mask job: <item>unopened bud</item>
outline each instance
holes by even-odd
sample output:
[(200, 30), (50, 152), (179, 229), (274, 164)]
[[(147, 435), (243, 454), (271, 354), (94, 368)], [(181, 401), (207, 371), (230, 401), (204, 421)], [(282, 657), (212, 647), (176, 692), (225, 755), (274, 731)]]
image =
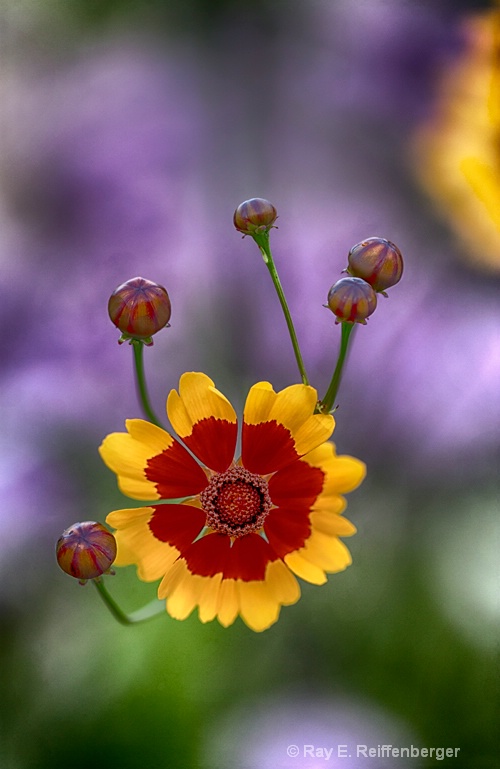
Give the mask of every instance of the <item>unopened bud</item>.
[(83, 584), (87, 580), (96, 578), (109, 571), (110, 568), (116, 557), (117, 547), (115, 537), (101, 524), (92, 520), (74, 524), (63, 532), (56, 545), (56, 554), (58, 563), (61, 569), (71, 576), (76, 578)]
[(277, 212), (275, 207), (268, 200), (260, 198), (252, 198), (240, 204), (234, 213), (233, 220), (235, 228), (244, 235), (250, 235), (268, 232), (273, 226), (277, 218)]
[(375, 310), (377, 305), (377, 297), (375, 291), (366, 281), (356, 277), (347, 277), (339, 280), (332, 286), (328, 294), (328, 303), (324, 306), (329, 308), (335, 315), (337, 319), (336, 323), (343, 321), (352, 323), (357, 322), (362, 324), (366, 324), (366, 318), (372, 314)]
[(152, 344), (151, 336), (156, 333), (167, 325), (171, 316), (171, 304), (167, 291), (163, 286), (140, 277), (136, 277), (127, 281), (116, 288), (108, 301), (108, 312), (112, 321), (122, 332), (121, 342), (127, 339), (136, 339), (141, 340), (146, 344)]
[(375, 291), (384, 293), (386, 289), (392, 287), (400, 281), (403, 271), (403, 258), (401, 252), (391, 241), (378, 237), (371, 237), (353, 246), (348, 255), (348, 264), (347, 271), (350, 275), (361, 278), (370, 284)]

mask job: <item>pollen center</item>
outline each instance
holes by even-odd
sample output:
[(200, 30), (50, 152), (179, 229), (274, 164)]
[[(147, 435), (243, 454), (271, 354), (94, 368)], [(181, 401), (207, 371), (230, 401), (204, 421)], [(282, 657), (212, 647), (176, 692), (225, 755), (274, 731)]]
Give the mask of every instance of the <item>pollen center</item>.
[(214, 475), (200, 497), (203, 509), (206, 514), (206, 525), (218, 532), (226, 534), (232, 537), (239, 537), (259, 530), (272, 506), (267, 483), (261, 476), (251, 473), (241, 466), (231, 468), (225, 472)]

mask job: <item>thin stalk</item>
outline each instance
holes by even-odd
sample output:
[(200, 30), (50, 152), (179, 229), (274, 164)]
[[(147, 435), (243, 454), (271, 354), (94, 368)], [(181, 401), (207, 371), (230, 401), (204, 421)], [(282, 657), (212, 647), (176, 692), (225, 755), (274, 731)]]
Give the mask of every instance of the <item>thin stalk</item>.
[(352, 331), (355, 325), (354, 323), (346, 322), (341, 322), (341, 344), (336, 366), (328, 389), (318, 408), (323, 413), (329, 413), (333, 408), (339, 387), (347, 354)]
[(138, 393), (143, 410), (149, 420), (154, 424), (160, 427), (163, 427), (155, 414), (150, 402), (145, 379), (143, 356), (143, 349), (144, 345), (142, 341), (134, 339), (132, 343), (134, 354), (134, 363)]
[(110, 612), (118, 622), (124, 625), (129, 625), (141, 623), (161, 614), (165, 614), (165, 605), (162, 601), (155, 599), (137, 611), (127, 614), (121, 608), (111, 596), (107, 590), (102, 579), (102, 578), (92, 580), (100, 596)]
[(272, 255), (269, 242), (269, 232), (253, 234), (253, 238), (259, 247), (264, 261), (269, 271), (283, 311), (288, 329), (296, 360), (303, 384), (308, 385), (309, 383), (299, 345), (293, 323), (286, 299)]

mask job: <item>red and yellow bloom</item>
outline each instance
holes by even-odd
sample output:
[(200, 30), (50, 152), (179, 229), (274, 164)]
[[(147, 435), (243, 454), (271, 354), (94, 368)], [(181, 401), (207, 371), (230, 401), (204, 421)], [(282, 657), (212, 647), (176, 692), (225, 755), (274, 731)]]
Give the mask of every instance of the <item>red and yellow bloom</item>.
[(137, 564), (139, 578), (145, 581), (161, 580), (157, 596), (165, 598), (167, 611), (173, 618), (185, 619), (197, 605), (201, 622), (217, 619), (224, 627), (232, 624), (238, 615), (255, 631), (263, 631), (278, 619), (281, 606), (295, 603), (301, 595), (295, 575), (314, 584), (326, 583), (326, 573), (341, 571), (351, 563), (350, 553), (339, 538), (355, 533), (355, 527), (341, 515), (347, 503), (341, 495), (354, 489), (364, 477), (365, 467), (357, 458), (336, 455), (334, 444), (327, 442), (335, 428), (332, 415), (316, 414), (317, 393), (312, 387), (297, 383), (277, 393), (268, 382), (260, 382), (250, 389), (244, 409), (240, 459), (234, 461), (238, 429), (235, 410), (209, 377), (201, 373), (186, 373), (180, 378), (179, 392), (172, 390), (167, 401), (167, 415), (183, 444), (159, 427), (138, 418), (126, 421), (127, 432), (108, 435), (99, 449), (105, 464), (118, 475), (119, 488), (133, 499), (161, 501), (134, 509), (122, 509), (110, 513), (106, 521), (115, 528), (118, 551), (115, 566)]

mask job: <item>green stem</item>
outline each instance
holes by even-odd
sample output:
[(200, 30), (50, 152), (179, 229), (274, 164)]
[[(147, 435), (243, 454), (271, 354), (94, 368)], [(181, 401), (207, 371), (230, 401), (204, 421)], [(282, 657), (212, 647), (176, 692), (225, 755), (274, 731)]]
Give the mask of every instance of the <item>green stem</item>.
[(270, 247), (269, 240), (269, 232), (257, 233), (252, 235), (260, 250), (264, 261), (268, 269), (274, 284), (285, 318), (291, 340), (297, 363), (303, 384), (308, 385), (309, 383), (297, 338), (291, 316), (280, 280), (275, 266)]
[(341, 344), (338, 358), (335, 370), (331, 381), (327, 391), (323, 399), (319, 405), (319, 411), (323, 413), (328, 413), (332, 410), (339, 387), (348, 349), (352, 331), (355, 325), (354, 323), (346, 322), (341, 322)]
[(131, 342), (134, 353), (134, 361), (137, 387), (142, 407), (146, 415), (151, 422), (157, 426), (162, 427), (151, 406), (147, 389), (144, 372), (143, 353), (143, 349), (144, 345), (142, 341), (135, 339)]
[(155, 599), (140, 609), (129, 614), (125, 613), (111, 596), (104, 585), (102, 578), (92, 580), (100, 596), (107, 607), (116, 620), (122, 624), (127, 625), (137, 624), (148, 620), (154, 617), (165, 613), (165, 605), (162, 601)]

